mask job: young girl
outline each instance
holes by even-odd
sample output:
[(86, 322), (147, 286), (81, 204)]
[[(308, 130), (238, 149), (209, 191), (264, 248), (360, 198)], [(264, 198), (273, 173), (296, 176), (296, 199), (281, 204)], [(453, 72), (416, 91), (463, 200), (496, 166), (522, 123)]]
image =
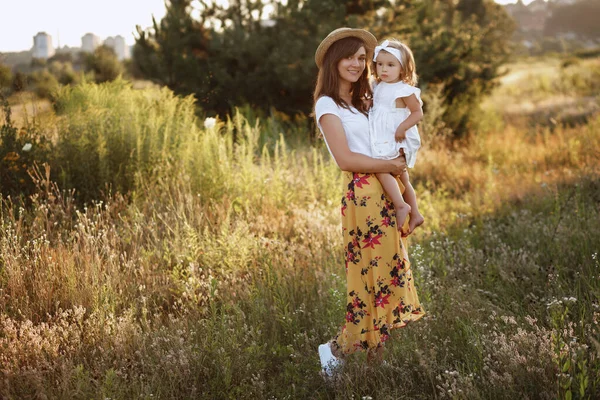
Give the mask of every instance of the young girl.
[[(420, 147), (421, 141), (416, 125), (423, 118), (422, 103), (420, 96), (420, 89), (413, 87), (417, 82), (414, 57), (410, 49), (404, 44), (396, 40), (385, 40), (380, 46), (375, 47), (374, 58), (376, 68), (373, 101), (373, 107), (370, 112), (370, 139), (373, 158), (392, 159), (398, 156), (399, 152), (405, 155), (408, 168), (412, 168), (415, 164), (417, 151)], [(403, 236), (407, 236), (423, 223), (424, 219), (418, 208), (415, 191), (410, 182), (408, 172), (404, 171), (400, 176), (401, 181), (405, 187), (404, 199), (395, 177), (388, 173), (380, 173), (376, 174), (385, 191), (392, 200), (396, 211), (397, 225)], [(403, 226), (407, 216), (410, 216), (408, 231), (404, 230)]]

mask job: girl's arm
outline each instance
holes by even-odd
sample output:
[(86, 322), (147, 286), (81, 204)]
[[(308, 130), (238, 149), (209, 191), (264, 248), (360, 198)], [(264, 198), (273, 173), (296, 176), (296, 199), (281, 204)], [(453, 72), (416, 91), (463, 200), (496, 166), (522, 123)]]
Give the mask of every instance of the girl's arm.
[(331, 114), (325, 114), (319, 120), (323, 133), (336, 162), (342, 170), (351, 172), (374, 173), (384, 173), (401, 174), (406, 168), (406, 162), (403, 156), (392, 160), (385, 160), (375, 159), (362, 154), (353, 152), (349, 149), (344, 129), (341, 121), (338, 116)]
[(405, 105), (411, 112), (407, 119), (402, 122), (397, 128), (395, 136), (397, 141), (400, 141), (406, 138), (406, 131), (418, 123), (423, 117), (423, 112), (420, 101), (416, 97), (413, 93), (411, 96), (401, 98)]

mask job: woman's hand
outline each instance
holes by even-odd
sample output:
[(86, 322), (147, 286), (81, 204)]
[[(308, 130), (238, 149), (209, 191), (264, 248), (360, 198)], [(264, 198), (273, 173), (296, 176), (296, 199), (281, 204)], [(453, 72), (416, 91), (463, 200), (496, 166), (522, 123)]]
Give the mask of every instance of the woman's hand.
[(389, 172), (394, 175), (399, 175), (403, 173), (406, 169), (407, 165), (406, 164), (406, 160), (404, 155), (400, 155), (400, 156), (394, 159), (390, 160), (392, 162), (392, 166), (393, 170)]

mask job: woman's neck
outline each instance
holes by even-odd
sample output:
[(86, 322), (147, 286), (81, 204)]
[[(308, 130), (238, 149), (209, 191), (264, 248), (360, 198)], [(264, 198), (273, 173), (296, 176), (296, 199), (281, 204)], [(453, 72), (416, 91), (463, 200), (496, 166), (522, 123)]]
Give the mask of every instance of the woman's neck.
[(353, 103), (352, 102), (351, 85), (349, 82), (341, 82), (339, 87), (339, 91), (338, 93), (341, 99), (342, 99), (349, 104)]

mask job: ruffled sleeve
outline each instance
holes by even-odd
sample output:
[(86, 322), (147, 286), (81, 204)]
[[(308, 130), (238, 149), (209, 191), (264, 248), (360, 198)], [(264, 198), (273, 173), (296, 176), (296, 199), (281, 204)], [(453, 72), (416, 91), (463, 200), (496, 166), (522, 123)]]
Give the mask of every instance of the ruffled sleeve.
[(408, 97), (413, 94), (416, 96), (422, 107), (423, 103), (421, 99), (421, 91), (420, 89), (407, 84), (402, 82), (400, 82), (395, 89), (394, 94), (394, 99), (405, 97)]

